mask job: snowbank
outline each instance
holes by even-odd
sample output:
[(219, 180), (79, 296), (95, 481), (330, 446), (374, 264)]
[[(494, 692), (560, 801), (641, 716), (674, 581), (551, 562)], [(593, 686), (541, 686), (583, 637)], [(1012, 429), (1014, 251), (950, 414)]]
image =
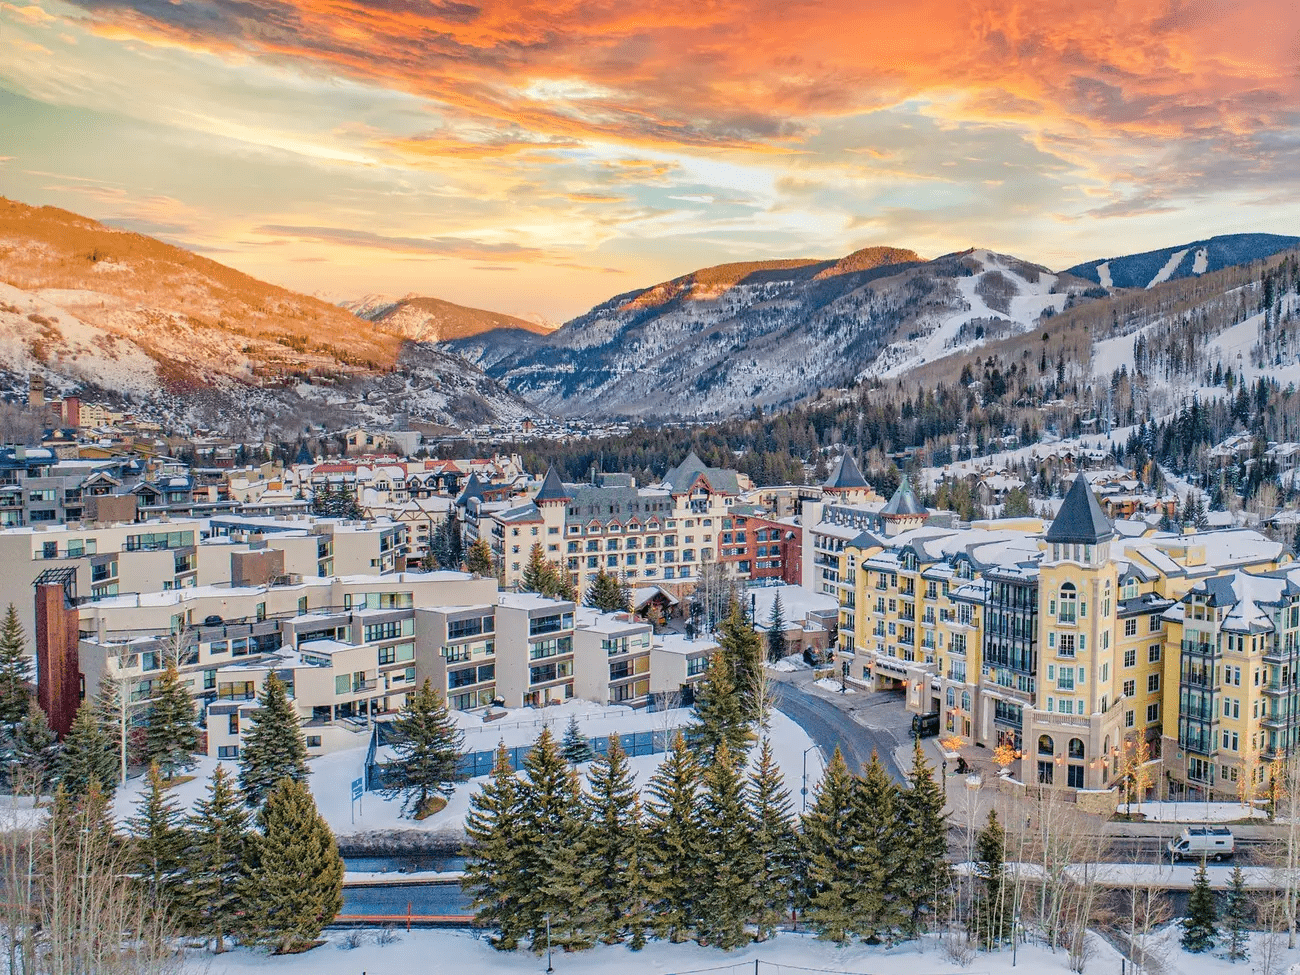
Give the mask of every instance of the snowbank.
[(1121, 804), (1118, 812), (1140, 814), (1146, 821), (1180, 823), (1230, 822), (1253, 818), (1267, 819), (1266, 811), (1256, 808), (1251, 808), (1240, 803), (1181, 801), (1183, 802), (1147, 801), (1139, 804)]

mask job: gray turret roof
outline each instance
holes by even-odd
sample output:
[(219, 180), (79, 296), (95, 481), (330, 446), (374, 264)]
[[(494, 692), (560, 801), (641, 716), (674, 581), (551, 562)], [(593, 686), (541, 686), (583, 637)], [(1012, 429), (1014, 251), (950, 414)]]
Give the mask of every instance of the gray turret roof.
[(897, 490), (880, 513), (883, 518), (893, 517), (923, 516), (927, 514), (926, 508), (920, 504), (911, 486), (909, 477), (904, 474)]
[(566, 489), (553, 465), (548, 470), (538, 494), (533, 499), (535, 504), (554, 501), (563, 502), (571, 499), (574, 495)]
[(457, 499), (457, 504), (464, 505), (472, 498), (477, 498), (481, 500), (483, 497), (483, 485), (476, 473), (471, 473), (460, 496)]
[(1043, 538), (1049, 543), (1096, 544), (1114, 537), (1114, 529), (1101, 507), (1083, 474), (1078, 473), (1056, 516)]
[(828, 479), (824, 482), (823, 487), (828, 490), (865, 488), (869, 486), (851, 455), (846, 451), (838, 460)]

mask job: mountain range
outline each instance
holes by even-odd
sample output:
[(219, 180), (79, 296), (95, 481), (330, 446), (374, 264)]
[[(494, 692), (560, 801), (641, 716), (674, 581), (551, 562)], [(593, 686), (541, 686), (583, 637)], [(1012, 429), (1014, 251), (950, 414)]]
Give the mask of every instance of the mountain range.
[(339, 306), (268, 284), (183, 249), (64, 211), (0, 200), (0, 392), (19, 397), (30, 370), (42, 369), (52, 390), (131, 400), (140, 410), (161, 412), (175, 424), (259, 433), (295, 433), (308, 424), (389, 426), (408, 421), (452, 430), (544, 413), (598, 418), (707, 419), (782, 407), (863, 382), (947, 381), (986, 348), (1030, 355), (1026, 341), (1068, 329), (1052, 347), (1088, 376), (1132, 356), (1130, 334), (1156, 327), (1168, 307), (1240, 306), (1229, 294), (1241, 277), (1218, 273), (1298, 246), (1300, 238), (1263, 234), (1224, 235), (1147, 253), (1088, 261), (1061, 272), (982, 248), (926, 259), (911, 250), (875, 246), (832, 260), (794, 259), (717, 265), (614, 297), (556, 329), (431, 297), (367, 298)]

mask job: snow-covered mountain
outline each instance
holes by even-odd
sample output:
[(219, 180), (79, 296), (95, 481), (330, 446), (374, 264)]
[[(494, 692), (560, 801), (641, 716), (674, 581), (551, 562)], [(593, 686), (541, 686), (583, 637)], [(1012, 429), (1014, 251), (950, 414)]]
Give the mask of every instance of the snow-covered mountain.
[(360, 320), (335, 305), (261, 282), (215, 262), (147, 236), (116, 230), (66, 211), (0, 201), (0, 386), (15, 390), (25, 385), (29, 371), (40, 368), (52, 389), (123, 401), (176, 422), (225, 429), (300, 431), (309, 421), (338, 427), (356, 422), (386, 425), (396, 414), (454, 428), (529, 415), (534, 409), (455, 354)]
[(864, 377), (897, 375), (914, 367), (1032, 327), (1087, 291), (1088, 283), (1006, 256), (978, 249), (923, 262), (913, 251), (873, 247), (837, 261), (796, 260), (719, 266), (613, 298), (547, 336), (510, 351), (497, 347), (487, 354), (469, 343), (451, 342), (446, 347), (466, 355), (519, 394), (560, 413), (660, 417), (729, 415), (796, 402), (829, 387), (849, 385)]
[(548, 334), (552, 329), (540, 324), (512, 316), (464, 306), (437, 298), (410, 294), (400, 299), (388, 299), (374, 295), (341, 304), (358, 317), (374, 323), (382, 329), (413, 341), (428, 342), (444, 342), (470, 338), (490, 332), (504, 332), (514, 339), (517, 333)]
[(1217, 236), (1172, 247), (1125, 256), (1093, 260), (1069, 268), (1066, 272), (1107, 288), (1149, 288), (1166, 281), (1195, 276), (1264, 258), (1299, 245), (1300, 237), (1258, 233)]

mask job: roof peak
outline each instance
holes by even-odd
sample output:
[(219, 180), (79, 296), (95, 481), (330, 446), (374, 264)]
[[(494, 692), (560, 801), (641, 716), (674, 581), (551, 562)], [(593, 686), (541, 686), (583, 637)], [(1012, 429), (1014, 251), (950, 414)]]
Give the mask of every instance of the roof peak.
[(880, 513), (882, 517), (897, 517), (922, 516), (927, 514), (926, 508), (919, 502), (911, 486), (909, 476), (904, 472), (898, 487), (889, 501)]
[(834, 490), (868, 488), (868, 484), (850, 453), (846, 450), (840, 457), (830, 475), (823, 484), (823, 489)]
[(548, 502), (564, 502), (572, 499), (573, 495), (565, 487), (554, 467), (550, 466), (539, 491), (532, 501), (536, 504)]
[(1113, 525), (1103, 511), (1085, 475), (1081, 471), (1076, 476), (1057, 514), (1043, 537), (1049, 543), (1096, 544), (1114, 537)]

